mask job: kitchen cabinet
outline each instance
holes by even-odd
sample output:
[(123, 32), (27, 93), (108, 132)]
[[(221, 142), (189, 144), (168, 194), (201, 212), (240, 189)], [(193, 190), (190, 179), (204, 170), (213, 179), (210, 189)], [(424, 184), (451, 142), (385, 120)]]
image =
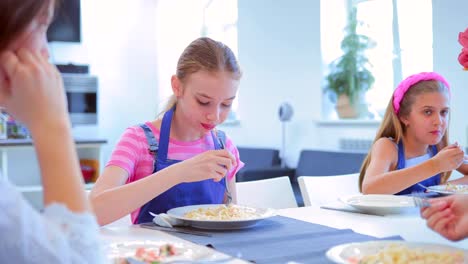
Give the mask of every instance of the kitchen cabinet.
[[(39, 209), (43, 209), (42, 188), (39, 166), (33, 144), (32, 139), (7, 139), (5, 140), (0, 140), (0, 159), (1, 173), (0, 177), (6, 178), (18, 188), (18, 189), (35, 208)], [(99, 175), (102, 166), (101, 147), (108, 142), (103, 139), (75, 139), (76, 146), (79, 158), (84, 159), (97, 160), (99, 165), (97, 169), (96, 175)], [(92, 188), (93, 183), (87, 183), (84, 187), (88, 190)]]

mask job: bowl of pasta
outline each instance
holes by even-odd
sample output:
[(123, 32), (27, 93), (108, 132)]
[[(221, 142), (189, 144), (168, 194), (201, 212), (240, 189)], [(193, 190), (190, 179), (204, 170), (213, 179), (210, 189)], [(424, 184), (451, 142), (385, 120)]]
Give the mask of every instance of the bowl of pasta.
[(464, 185), (447, 183), (447, 184), (442, 185), (428, 186), (426, 190), (434, 192), (444, 195), (459, 194), (468, 194), (468, 185)]
[(458, 264), (467, 263), (468, 259), (467, 253), (462, 249), (445, 245), (413, 242), (401, 241), (383, 240), (381, 241), (373, 241), (357, 243), (352, 243), (344, 244), (333, 247), (327, 251), (326, 256), (332, 261), (336, 263), (349, 264), (364, 264), (387, 263), (403, 264), (404, 263), (426, 263), (449, 264)]
[(182, 221), (187, 225), (197, 228), (206, 229), (217, 229), (221, 230), (228, 229), (239, 229), (251, 227), (260, 221), (276, 215), (275, 209), (256, 208), (232, 204), (228, 205), (222, 204), (204, 204), (202, 205), (194, 205), (175, 208), (171, 209), (167, 213), (169, 216)]

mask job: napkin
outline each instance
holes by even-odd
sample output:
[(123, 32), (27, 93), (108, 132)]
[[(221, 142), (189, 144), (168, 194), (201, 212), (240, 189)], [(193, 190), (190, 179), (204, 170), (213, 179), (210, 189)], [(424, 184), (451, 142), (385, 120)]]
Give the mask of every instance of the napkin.
[(183, 226), (184, 224), (184, 222), (182, 220), (174, 218), (164, 213), (159, 214), (155, 214), (151, 212), (148, 213), (154, 217), (152, 222), (159, 226), (165, 227), (169, 227), (170, 228), (176, 226)]

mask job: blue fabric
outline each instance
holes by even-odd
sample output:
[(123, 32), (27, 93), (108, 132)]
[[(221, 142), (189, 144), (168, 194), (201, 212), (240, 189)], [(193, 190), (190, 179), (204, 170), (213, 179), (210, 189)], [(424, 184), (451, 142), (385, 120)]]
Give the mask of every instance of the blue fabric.
[[(165, 213), (170, 209), (189, 205), (204, 204), (220, 204), (223, 202), (225, 190), (225, 180), (224, 177), (222, 181), (216, 182), (210, 179), (198, 182), (182, 183), (178, 184), (159, 195), (141, 207), (138, 217), (137, 223), (141, 223), (152, 222), (153, 217), (148, 213), (151, 212), (156, 214)], [(153, 173), (179, 162), (181, 160), (171, 160), (167, 158), (168, 152), (170, 129), (173, 113), (176, 108), (172, 108), (164, 114), (161, 126), (159, 144), (152, 133), (147, 133), (147, 128), (143, 128), (147, 137), (148, 142), (150, 146), (150, 152), (156, 145), (156, 151), (151, 153), (155, 154), (155, 159)], [(213, 132), (211, 132), (213, 139), (215, 149), (220, 149), (221, 147)]]
[[(194, 235), (177, 233), (171, 233), (171, 234), (198, 244), (210, 246), (219, 251), (232, 256), (257, 263), (286, 263), (289, 261), (294, 261), (302, 263), (331, 263), (327, 258), (325, 254), (327, 250), (334, 246), (346, 243), (376, 240), (384, 240), (373, 237), (356, 233), (350, 229), (337, 229), (281, 216), (276, 216), (271, 218), (261, 221), (251, 228), (236, 230), (203, 230), (204, 233), (211, 234), (211, 237), (198, 236)], [(386, 240), (403, 240), (398, 236), (383, 238)]]
[[(402, 142), (400, 141), (398, 144), (398, 158), (397, 171), (406, 167), (405, 162), (404, 147)], [(416, 192), (421, 193), (426, 191), (425, 189), (417, 184), (414, 185), (409, 187), (403, 190), (396, 194), (397, 195), (406, 195), (411, 194)], [(419, 183), (425, 186), (430, 186), (439, 185), (441, 180), (441, 174), (436, 174), (438, 175), (433, 176), (422, 181)], [(435, 145), (431, 145), (430, 148), (433, 156), (437, 155), (437, 148)]]

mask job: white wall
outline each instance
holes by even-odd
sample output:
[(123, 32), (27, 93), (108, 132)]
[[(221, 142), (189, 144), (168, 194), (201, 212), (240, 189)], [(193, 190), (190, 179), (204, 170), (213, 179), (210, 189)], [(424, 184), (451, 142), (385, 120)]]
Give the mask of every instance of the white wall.
[(78, 126), (74, 130), (76, 136), (96, 136), (107, 139), (108, 143), (103, 149), (103, 161), (106, 162), (116, 142), (126, 127), (154, 118), (157, 110), (157, 90), (156, 37), (155, 31), (156, 25), (156, 1), (150, 0), (127, 1), (123, 0), (82, 0), (82, 44), (58, 43), (52, 43), (51, 49), (55, 63), (85, 63), (90, 65), (90, 73), (99, 77), (99, 103), (98, 108), (99, 114), (98, 127), (92, 127)]
[[(284, 101), (291, 103), (295, 111), (292, 121), (287, 124), (287, 162), (292, 168), (296, 165), (300, 149), (309, 148), (336, 149), (339, 137), (373, 138), (376, 128), (373, 124), (362, 127), (355, 125), (317, 124), (321, 117), (321, 80), (322, 62), (320, 52), (320, 0), (254, 0), (239, 0), (238, 32), (239, 36), (239, 59), (244, 72), (240, 90), (239, 112), (241, 120), (240, 125), (222, 127), (239, 146), (252, 146), (281, 148), (281, 126), (277, 114), (279, 105)], [(98, 130), (79, 126), (75, 129), (78, 134), (97, 134), (108, 139), (109, 143), (104, 149), (103, 159), (107, 160), (114, 145), (125, 127), (154, 118), (156, 104), (161, 101), (157, 91), (158, 86), (156, 43), (157, 30), (155, 17), (157, 5), (156, 0), (120, 1), (102, 0), (98, 1), (82, 0), (83, 16), (83, 41), (81, 45), (53, 44), (52, 49), (56, 62), (78, 62), (91, 64), (91, 72), (99, 77), (101, 94), (99, 105), (100, 114)], [(451, 136), (462, 144), (467, 145), (468, 119), (464, 116), (467, 111), (465, 103), (468, 98), (468, 72), (463, 72), (456, 59), (461, 47), (457, 41), (457, 34), (468, 26), (468, 17), (464, 11), (468, 9), (468, 0), (434, 0), (434, 69), (448, 78), (453, 90)]]
[(453, 141), (457, 141), (464, 146), (468, 146), (468, 109), (467, 105), (468, 99), (468, 71), (463, 71), (461, 66), (458, 62), (458, 56), (461, 50), (461, 46), (458, 42), (458, 34), (468, 28), (468, 16), (466, 10), (468, 10), (468, 1), (464, 0), (453, 0), (447, 1), (437, 0), (433, 0), (434, 55), (434, 70), (442, 74), (447, 80), (451, 86), (452, 96), (451, 107), (452, 109), (451, 114), (450, 137)]
[(287, 123), (287, 148), (288, 164), (296, 156), (301, 148), (317, 146), (318, 142), (317, 131), (313, 121), (320, 119), (321, 103), (321, 90), (320, 85), (321, 77), (320, 32), (320, 10), (319, 1), (301, 0), (290, 1), (286, 0), (271, 1), (267, 0), (238, 0), (238, 8), (239, 60), (244, 73), (241, 83), (239, 95), (239, 113), (241, 120), (239, 127), (228, 127), (224, 128), (239, 146), (257, 146), (281, 148), (281, 124), (278, 118), (278, 107), (284, 101), (289, 102), (294, 108), (295, 112), (291, 122)]

